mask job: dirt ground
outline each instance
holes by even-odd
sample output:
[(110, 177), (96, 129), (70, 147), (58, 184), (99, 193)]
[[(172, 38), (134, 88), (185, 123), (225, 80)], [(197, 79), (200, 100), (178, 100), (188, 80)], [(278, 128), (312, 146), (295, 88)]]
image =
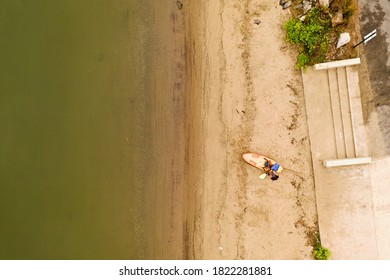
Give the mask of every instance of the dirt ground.
[[(187, 223), (188, 231), (188, 258), (201, 259), (312, 259), (311, 235), (317, 230), (316, 203), (301, 75), (295, 68), (296, 54), (285, 41), (282, 25), (290, 16), (288, 9), (284, 11), (276, 0), (203, 1), (182, 1), (188, 35), (186, 39), (188, 72), (186, 108), (187, 113), (189, 184), (191, 189), (188, 200), (192, 210)], [(246, 152), (256, 152), (277, 160), (283, 167), (298, 172), (300, 176), (286, 170), (277, 181), (258, 179), (260, 172), (243, 161), (241, 155)]]

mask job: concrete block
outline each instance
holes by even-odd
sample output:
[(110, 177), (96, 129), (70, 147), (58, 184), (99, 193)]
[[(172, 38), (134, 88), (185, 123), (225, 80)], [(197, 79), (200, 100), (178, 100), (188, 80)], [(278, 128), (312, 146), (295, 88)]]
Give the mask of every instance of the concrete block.
[(345, 166), (352, 165), (363, 164), (367, 164), (371, 163), (371, 157), (359, 157), (361, 158), (356, 158), (340, 159), (324, 160), (323, 163), (324, 166), (327, 167)]
[(323, 70), (332, 68), (343, 67), (347, 66), (356, 65), (360, 64), (360, 58), (355, 58), (353, 59), (349, 59), (337, 61), (327, 62), (325, 63), (315, 64), (314, 67), (315, 70)]

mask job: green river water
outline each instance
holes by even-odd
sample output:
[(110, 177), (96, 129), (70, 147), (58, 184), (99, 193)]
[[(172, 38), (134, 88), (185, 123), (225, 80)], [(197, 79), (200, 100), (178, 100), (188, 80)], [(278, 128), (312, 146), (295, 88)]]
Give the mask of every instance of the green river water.
[(140, 215), (143, 165), (138, 159), (142, 149), (145, 103), (143, 94), (145, 73), (143, 57), (144, 31), (142, 19), (145, 11), (138, 0), (37, 0), (0, 0), (0, 259), (142, 259), (142, 227)]

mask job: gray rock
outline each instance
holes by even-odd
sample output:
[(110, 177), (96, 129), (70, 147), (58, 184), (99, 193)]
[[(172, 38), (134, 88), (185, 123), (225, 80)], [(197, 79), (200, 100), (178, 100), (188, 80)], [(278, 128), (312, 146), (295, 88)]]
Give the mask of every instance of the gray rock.
[(307, 13), (312, 7), (312, 3), (309, 1), (303, 1), (303, 7), (304, 13)]
[(343, 23), (343, 16), (342, 12), (338, 11), (335, 15), (336, 16), (332, 17), (331, 24), (332, 22), (332, 27), (336, 26)]
[(350, 34), (347, 32), (340, 34), (340, 36), (337, 44), (337, 48), (339, 48), (345, 45), (350, 42)]
[(288, 8), (292, 5), (292, 1), (290, 1), (286, 2), (283, 6), (283, 9), (287, 9)]
[(329, 7), (329, 2), (331, 1), (327, 0), (319, 0), (319, 4), (323, 7), (325, 8)]
[(284, 4), (289, 0), (280, 0), (279, 3), (279, 5), (284, 6)]
[(254, 22), (256, 25), (260, 25), (261, 21), (260, 19), (255, 19)]

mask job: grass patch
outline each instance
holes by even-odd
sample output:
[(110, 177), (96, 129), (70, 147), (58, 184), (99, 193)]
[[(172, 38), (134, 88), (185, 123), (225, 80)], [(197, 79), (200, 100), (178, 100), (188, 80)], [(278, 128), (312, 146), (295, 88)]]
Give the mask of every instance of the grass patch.
[(320, 238), (318, 233), (315, 233), (313, 239), (314, 239), (313, 254), (315, 259), (318, 260), (327, 260), (330, 256), (331, 255), (330, 251), (326, 248), (324, 248), (321, 244)]
[(311, 65), (315, 63), (318, 63), (323, 61), (327, 52), (328, 40), (327, 33), (331, 25), (330, 18), (324, 17), (319, 8), (312, 8), (306, 15), (304, 21), (294, 18), (289, 19), (284, 25), (284, 29), (286, 30), (286, 40), (292, 44), (298, 46), (299, 53), (296, 68), (301, 68), (307, 65)]

